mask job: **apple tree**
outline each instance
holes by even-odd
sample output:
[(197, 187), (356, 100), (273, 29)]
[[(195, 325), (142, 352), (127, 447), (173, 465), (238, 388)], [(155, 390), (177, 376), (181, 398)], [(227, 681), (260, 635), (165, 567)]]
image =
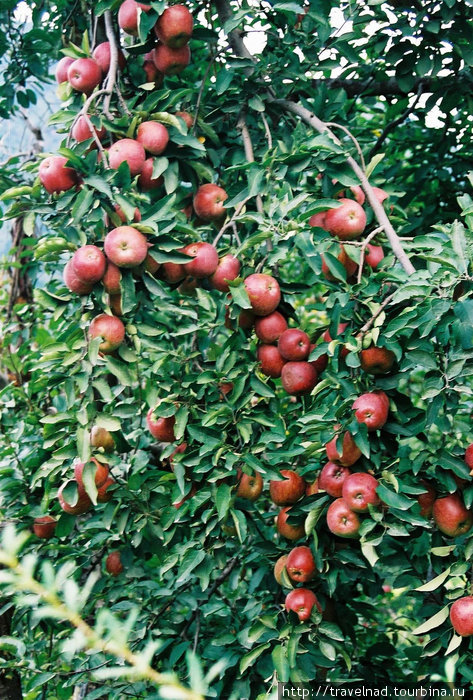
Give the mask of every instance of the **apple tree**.
[(449, 0), (378, 2), (190, 2), (183, 4), (62, 0), (58, 3), (10, 3), (0, 14), (6, 80), (0, 87), (2, 117), (30, 116), (39, 91), (55, 90), (60, 104), (40, 130), (58, 134), (54, 152), (15, 153), (0, 166), (3, 237), (15, 233), (2, 269), (0, 432), (2, 540), (1, 684), (7, 698), (277, 697), (277, 684), (361, 680), (376, 684), (438, 680), (471, 684), (470, 637), (473, 633), (470, 560), (473, 554), (472, 301), (471, 93), (471, 4)]

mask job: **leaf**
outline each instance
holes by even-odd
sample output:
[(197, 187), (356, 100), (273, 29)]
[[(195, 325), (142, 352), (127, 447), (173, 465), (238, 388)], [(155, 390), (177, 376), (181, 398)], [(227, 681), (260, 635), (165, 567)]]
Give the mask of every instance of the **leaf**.
[(240, 659), (240, 663), (239, 667), (240, 669), (240, 673), (243, 673), (249, 666), (253, 665), (253, 662), (266, 650), (271, 646), (270, 641), (257, 647), (246, 654)]
[(226, 484), (221, 484), (217, 489), (216, 500), (216, 504), (218, 515), (218, 520), (223, 520), (226, 516), (229, 509), (232, 496), (232, 491), (230, 486)]
[(450, 575), (450, 566), (445, 571), (426, 583), (414, 589), (419, 592), (426, 592), (435, 590), (443, 584)]
[(332, 661), (336, 660), (336, 648), (330, 643), (323, 640), (320, 640), (319, 644), (319, 648), (321, 652), (324, 656)]
[(389, 489), (382, 484), (380, 484), (376, 490), (377, 493), (380, 499), (389, 506), (401, 510), (407, 510), (411, 508), (416, 501), (409, 499), (401, 494), (395, 492)]
[(377, 166), (383, 159), (386, 155), (383, 153), (378, 153), (373, 157), (367, 165), (366, 168), (365, 173), (367, 177), (368, 178), (369, 178)]
[(369, 543), (363, 542), (365, 543), (361, 543), (361, 550), (363, 554), (373, 568), (379, 558), (379, 557), (373, 545)]
[(456, 220), (452, 224), (451, 234), (450, 235), (453, 249), (456, 255), (459, 265), (459, 273), (466, 274), (468, 269), (467, 250), (467, 244), (465, 234), (465, 229), (462, 223)]
[(232, 284), (229, 284), (230, 294), (231, 292), (232, 299), (240, 308), (245, 309), (250, 309), (251, 305), (246, 289), (243, 282), (239, 282), (237, 286), (232, 286)]
[(457, 649), (461, 644), (463, 640), (463, 637), (454, 633), (451, 639), (445, 652), (445, 656), (447, 656)]
[(412, 634), (422, 635), (440, 626), (448, 619), (449, 615), (449, 606), (447, 605), (439, 611), (433, 616), (413, 630)]
[(271, 655), (272, 659), (278, 678), (278, 682), (286, 683), (289, 680), (290, 670), (285, 647), (282, 645), (278, 645), (273, 648)]

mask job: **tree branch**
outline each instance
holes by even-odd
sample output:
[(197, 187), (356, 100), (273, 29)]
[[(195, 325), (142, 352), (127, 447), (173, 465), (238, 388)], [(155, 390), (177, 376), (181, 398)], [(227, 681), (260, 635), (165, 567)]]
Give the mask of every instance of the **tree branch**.
[(369, 156), (370, 159), (378, 152), (389, 134), (399, 125), (404, 122), (407, 118), (414, 110), (423, 92), (423, 83), (420, 82), (416, 97), (412, 103), (398, 118), (387, 124), (379, 138), (370, 151)]
[(117, 79), (118, 65), (118, 48), (114, 30), (111, 12), (108, 9), (104, 14), (106, 34), (110, 45), (110, 64), (108, 73), (106, 86), (107, 92), (104, 102), (104, 112), (110, 119), (110, 113), (109, 113), (112, 94)]
[[(361, 95), (366, 96), (400, 96), (404, 97), (418, 92), (420, 87), (423, 92), (445, 92), (453, 89), (465, 94), (471, 89), (472, 77), (469, 71), (461, 71), (457, 73), (439, 77), (422, 77), (415, 80), (411, 88), (407, 90), (399, 85), (395, 77), (384, 81), (378, 81), (371, 78), (361, 78), (345, 79), (339, 78), (313, 79), (311, 83), (313, 89), (318, 90), (325, 88), (329, 90), (343, 89), (350, 99)], [(297, 99), (297, 92), (292, 96)]]

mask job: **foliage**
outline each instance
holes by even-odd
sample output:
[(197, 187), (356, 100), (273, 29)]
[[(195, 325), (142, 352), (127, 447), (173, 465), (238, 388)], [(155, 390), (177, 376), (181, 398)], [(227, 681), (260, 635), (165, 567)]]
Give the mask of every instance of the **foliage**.
[[(28, 531), (34, 518), (51, 512), (59, 519), (54, 539), (31, 538), (23, 545), (32, 576), (42, 560), (43, 582), (58, 581), (66, 603), (83, 592), (82, 615), (101, 637), (125, 628), (130, 650), (147, 648), (147, 663), (160, 674), (175, 673), (183, 684), (214, 698), (264, 697), (277, 681), (363, 678), (378, 682), (443, 675), (446, 654), (459, 680), (471, 682), (470, 641), (452, 634), (445, 607), (468, 589), (473, 548), (471, 535), (449, 539), (421, 514), (416, 498), (426, 478), (440, 495), (457, 489), (454, 476), (471, 480), (462, 455), (472, 440), (472, 202), (465, 164), (471, 159), (468, 126), (471, 96), (457, 87), (471, 81), (470, 6), (467, 2), (340, 3), (312, 0), (307, 11), (291, 2), (227, 5), (219, 1), (196, 14), (190, 66), (178, 77), (167, 77), (160, 88), (143, 82), (141, 58), (150, 47), (148, 32), (165, 4), (153, 1), (151, 14), (142, 16), (139, 40), (121, 37), (129, 62), (120, 80), (123, 102), (115, 91), (110, 115), (104, 114), (103, 94), (89, 109), (116, 139), (133, 135), (138, 122), (150, 117), (167, 124), (171, 139), (165, 154), (155, 159), (154, 175), (164, 174), (164, 186), (149, 195), (140, 191), (125, 165), (109, 170), (89, 141), (77, 145), (67, 135), (84, 98), (59, 88), (65, 104), (50, 122), (64, 137), (59, 151), (82, 176), (82, 187), (48, 197), (37, 180), (38, 161), (3, 166), (5, 221), (22, 218), (27, 243), (23, 268), (35, 282), (34, 303), (14, 298), (12, 312), (2, 314), (2, 367), (10, 380), (1, 391), (1, 520)], [(63, 284), (61, 273), (74, 248), (103, 241), (116, 203), (130, 219), (137, 205), (155, 260), (183, 262), (179, 249), (190, 240), (214, 241), (219, 228), (186, 217), (183, 210), (200, 183), (214, 180), (228, 191), (227, 210), (234, 224), (220, 233), (219, 255), (230, 251), (242, 260), (242, 271), (228, 298), (205, 281), (190, 296), (144, 270), (123, 272), (121, 289), (126, 341), (114, 355), (102, 356), (86, 335), (91, 320), (111, 307), (100, 283), (89, 296), (76, 297)], [(292, 510), (294, 522), (303, 523), (319, 569), (314, 588), (325, 610), (304, 624), (283, 610), (285, 590), (273, 579), (273, 564), (292, 546), (274, 532), (275, 508), (267, 496), (267, 484), (285, 468), (294, 468), (311, 482), (326, 461), (324, 445), (334, 436), (335, 423), (351, 431), (363, 454), (360, 465), (380, 478), (380, 495), (387, 508), (373, 508), (363, 520), (360, 540), (339, 540), (326, 526), (327, 495), (304, 496)], [(91, 655), (57, 616), (46, 615), (37, 597), (19, 596), (14, 621), (16, 644), (4, 639), (1, 647), (18, 662), (27, 698), (40, 698), (45, 683), (50, 697), (69, 698), (74, 684), (90, 682), (87, 698), (152, 697), (153, 678), (131, 678), (105, 654)], [(241, 279), (256, 270), (276, 274), (283, 292), (283, 310), (317, 342), (312, 358), (329, 353), (330, 363), (310, 396), (288, 397), (277, 380), (266, 379), (257, 368), (255, 336), (237, 327), (238, 312), (249, 304)], [(387, 254), (378, 271), (364, 269), (359, 282), (347, 279), (333, 237), (307, 224), (311, 215), (329, 206), (340, 188), (359, 184), (346, 158), (361, 159), (352, 141), (337, 125), (348, 128), (360, 145), (371, 184), (383, 187), (390, 195), (386, 210), (416, 271), (405, 273), (382, 230), (375, 237)], [(25, 49), (25, 35), (3, 16), (4, 43), (10, 37), (9, 74), (45, 79), (46, 57), (36, 72), (32, 68), (46, 41), (58, 49), (65, 15), (75, 17), (68, 52), (87, 53), (93, 31), (91, 7), (84, 3), (48, 5), (50, 27)], [(61, 512), (56, 496), (61, 484), (71, 478), (74, 460), (88, 461), (91, 455), (109, 463), (116, 483), (112, 500), (79, 517)], [(390, 421), (372, 435), (352, 417), (352, 400), (375, 387), (390, 395)], [(188, 448), (168, 461), (177, 444), (157, 444), (145, 428), (148, 408), (176, 419), (176, 440)], [(375, 378), (360, 370), (359, 351), (375, 342), (396, 355), (395, 371)], [(255, 504), (235, 496), (236, 469), (265, 476), (264, 494)], [(293, 100), (330, 124), (337, 134), (314, 132), (277, 100)], [(255, 59), (236, 54), (243, 26), (248, 37), (267, 24), (266, 47)], [(112, 432), (117, 447), (110, 455), (90, 447), (90, 430), (96, 424)], [(104, 569), (105, 555), (119, 548), (125, 572), (113, 578)], [(442, 130), (428, 127), (429, 112), (436, 104), (446, 115)], [(194, 133), (173, 114), (186, 109), (198, 117)], [(117, 3), (100, 0), (94, 15), (116, 14)], [(12, 93), (4, 87), (0, 93), (4, 113), (12, 110)], [(368, 233), (380, 227), (376, 215), (367, 204)], [(330, 283), (321, 273), (321, 252), (336, 280)], [(14, 559), (13, 574), (2, 573), (2, 581), (17, 590)], [(90, 670), (99, 667), (106, 684), (90, 680)], [(467, 507), (473, 503), (473, 485), (462, 491)], [(92, 501), (97, 500), (93, 477), (85, 483)], [(9, 288), (2, 286), (2, 308), (9, 308)], [(221, 382), (233, 382), (232, 392), (222, 397)], [(38, 221), (46, 228), (39, 241), (33, 239)], [(44, 15), (34, 7), (34, 33)], [(189, 495), (194, 484), (197, 491), (178, 508), (172, 505)], [(361, 248), (351, 245), (350, 253), (359, 263)], [(249, 133), (255, 161), (250, 156), (244, 130)], [(382, 584), (392, 585), (396, 595), (383, 593)], [(46, 287), (37, 283), (39, 273), (48, 275)], [(320, 341), (326, 327), (334, 341)], [(453, 89), (444, 91), (444, 70)], [(227, 305), (233, 329), (224, 324)], [(337, 338), (339, 321), (349, 325)], [(423, 90), (429, 97), (412, 105)]]

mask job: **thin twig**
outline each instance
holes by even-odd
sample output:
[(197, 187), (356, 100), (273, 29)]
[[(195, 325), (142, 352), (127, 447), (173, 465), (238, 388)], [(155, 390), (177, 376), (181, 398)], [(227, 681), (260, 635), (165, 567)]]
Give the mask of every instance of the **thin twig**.
[(395, 295), (395, 292), (394, 292), (385, 298), (371, 318), (366, 322), (357, 335), (358, 338), (362, 338), (364, 334), (365, 334), (370, 330), (373, 325), (375, 321), (387, 305), (391, 302)]
[(358, 285), (361, 281), (364, 263), (365, 253), (367, 247), (370, 241), (379, 233), (385, 229), (381, 226), (372, 231), (366, 238), (362, 243), (361, 250), (359, 266), (358, 265), (357, 281)]
[(327, 127), (337, 128), (341, 130), (351, 139), (354, 144), (360, 158), (361, 167), (366, 171), (366, 166), (363, 153), (360, 145), (358, 141), (354, 135), (344, 126), (340, 124), (333, 122), (325, 122)]
[(268, 146), (268, 150), (271, 150), (273, 145), (272, 135), (270, 130), (268, 121), (265, 116), (264, 113), (261, 113), (261, 118), (263, 122), (265, 130), (266, 138)]
[(405, 121), (410, 114), (414, 111), (416, 106), (423, 92), (424, 83), (420, 82), (418, 87), (416, 96), (411, 105), (406, 108), (406, 109), (398, 118), (387, 124), (380, 136), (370, 151), (369, 155), (370, 159), (378, 152), (389, 134), (399, 125)]
[(112, 94), (116, 83), (118, 70), (118, 55), (119, 57), (117, 42), (113, 26), (112, 15), (108, 9), (104, 14), (106, 35), (110, 45), (110, 64), (106, 83), (107, 93), (104, 102), (104, 111), (105, 115), (111, 118), (110, 111), (110, 106)]
[(216, 245), (222, 236), (225, 231), (233, 225), (235, 220), (239, 215), (245, 205), (252, 197), (246, 197), (243, 201), (238, 204), (232, 217), (221, 227), (211, 245), (217, 246)]

